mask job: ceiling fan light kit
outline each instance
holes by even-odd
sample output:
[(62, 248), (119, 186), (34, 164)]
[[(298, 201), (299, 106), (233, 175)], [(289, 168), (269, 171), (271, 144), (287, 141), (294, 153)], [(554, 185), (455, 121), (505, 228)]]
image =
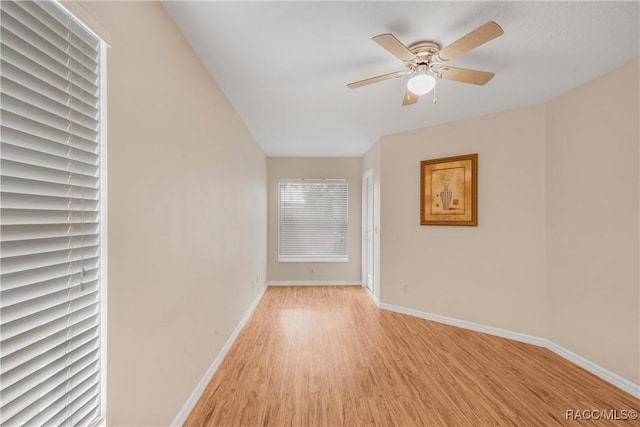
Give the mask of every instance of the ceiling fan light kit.
[(407, 47), (391, 34), (383, 34), (373, 37), (372, 40), (402, 61), (409, 71), (399, 71), (386, 74), (351, 83), (346, 86), (353, 89), (389, 79), (403, 77), (407, 75), (411, 76), (407, 82), (407, 88), (401, 105), (405, 106), (417, 103), (419, 97), (428, 93), (435, 87), (437, 78), (483, 86), (494, 77), (494, 73), (482, 71), (440, 65), (461, 55), (503, 34), (503, 30), (497, 23), (490, 21), (443, 48), (439, 44), (432, 41), (426, 41), (415, 43)]
[(407, 89), (416, 95), (421, 96), (426, 94), (434, 88), (436, 83), (436, 79), (431, 74), (426, 65), (420, 65), (417, 70), (415, 75), (410, 78), (407, 83)]

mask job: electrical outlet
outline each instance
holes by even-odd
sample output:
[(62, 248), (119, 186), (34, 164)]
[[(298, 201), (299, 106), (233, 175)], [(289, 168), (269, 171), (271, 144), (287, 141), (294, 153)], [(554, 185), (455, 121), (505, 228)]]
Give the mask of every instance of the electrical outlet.
[(408, 294), (409, 292), (409, 285), (404, 285), (403, 288), (404, 294)]
[(311, 268), (310, 269), (310, 273), (314, 273), (315, 272), (313, 267)]

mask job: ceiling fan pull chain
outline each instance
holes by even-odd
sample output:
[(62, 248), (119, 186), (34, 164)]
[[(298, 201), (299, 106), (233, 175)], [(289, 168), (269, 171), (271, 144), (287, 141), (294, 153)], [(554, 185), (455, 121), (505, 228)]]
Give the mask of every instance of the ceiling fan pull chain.
[(433, 104), (436, 104), (437, 103), (436, 94), (437, 86), (438, 85), (434, 86), (433, 93)]

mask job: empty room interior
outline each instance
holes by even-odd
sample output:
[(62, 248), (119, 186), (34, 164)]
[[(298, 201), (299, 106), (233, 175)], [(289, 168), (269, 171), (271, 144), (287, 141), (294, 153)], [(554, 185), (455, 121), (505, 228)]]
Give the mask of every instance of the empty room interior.
[(5, 1), (1, 1), (2, 213), (0, 425), (217, 426), (467, 426), (640, 425), (640, 1), (507, 2), (369, 1), (348, 2), (96, 1)]

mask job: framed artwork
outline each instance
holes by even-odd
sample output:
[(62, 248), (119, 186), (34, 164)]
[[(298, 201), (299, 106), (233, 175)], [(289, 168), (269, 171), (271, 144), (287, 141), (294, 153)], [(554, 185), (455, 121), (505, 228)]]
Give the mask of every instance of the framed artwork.
[(420, 168), (420, 225), (429, 225), (477, 226), (477, 179), (478, 153), (452, 157), (421, 161)]

